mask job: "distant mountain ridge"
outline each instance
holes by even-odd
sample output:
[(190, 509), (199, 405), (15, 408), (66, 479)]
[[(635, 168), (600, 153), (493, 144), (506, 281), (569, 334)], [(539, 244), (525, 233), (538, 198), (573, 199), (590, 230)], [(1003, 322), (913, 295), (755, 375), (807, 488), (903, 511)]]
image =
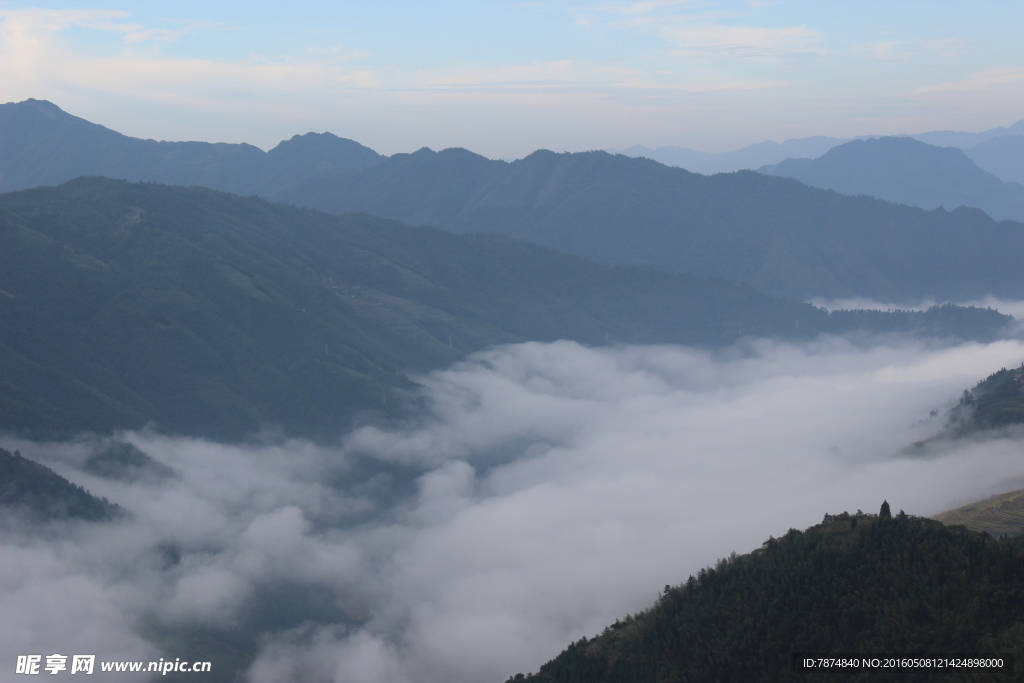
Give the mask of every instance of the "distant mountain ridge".
[(542, 150), (510, 164), (486, 159), (460, 148), (435, 152), (426, 149), (410, 154), (399, 154), (364, 170), (324, 176), (275, 198), (332, 212), (360, 211), (413, 223), (435, 225), (458, 232), (493, 231), (528, 240), (606, 263), (633, 264), (720, 277), (748, 284), (778, 296), (805, 300), (813, 297), (840, 298), (855, 293), (886, 301), (911, 301), (931, 297), (941, 300), (967, 300), (997, 290), (1007, 297), (1024, 296), (1024, 278), (1017, 255), (1024, 251), (1024, 225), (995, 222), (979, 210), (925, 211), (865, 197), (851, 197), (752, 172), (703, 176), (643, 159), (598, 153), (560, 154)]
[(367, 147), (328, 133), (297, 135), (267, 152), (248, 144), (155, 141), (132, 138), (67, 113), (48, 101), (31, 100), (0, 105), (0, 193), (44, 185), (57, 185), (79, 176), (101, 176), (134, 181), (143, 180), (176, 185), (199, 185), (243, 195), (258, 194), (305, 181), (323, 172), (360, 168), (377, 163), (384, 158)]
[[(670, 166), (677, 166), (697, 173), (710, 174), (743, 170), (755, 170), (763, 166), (776, 164), (788, 159), (817, 158), (836, 146), (850, 142), (852, 138), (839, 138), (824, 136), (787, 139), (781, 143), (766, 141), (746, 146), (736, 150), (721, 152), (703, 152), (683, 147), (668, 145), (652, 149), (638, 144), (622, 150), (611, 148), (607, 152), (648, 158)], [(1008, 127), (998, 127), (978, 133), (946, 131), (934, 131), (920, 134), (891, 136), (918, 140), (938, 147), (956, 147), (962, 149), (982, 168), (1006, 182), (1024, 182), (1024, 157), (1000, 149), (1005, 145), (1013, 145), (1016, 150), (1024, 140), (1024, 118)], [(860, 135), (852, 139), (860, 140), (887, 136), (873, 135)], [(992, 142), (1001, 138), (1004, 142)], [(1019, 140), (1007, 141), (1011, 137)]]
[(994, 138), (965, 150), (967, 154), (978, 166), (994, 175), (1005, 182), (1015, 182), (1024, 185), (1024, 135), (1008, 135)]
[(1024, 118), (1007, 127), (1000, 126), (977, 133), (945, 130), (912, 135), (908, 136), (926, 143), (937, 146), (946, 146), (967, 149), (1002, 136), (1024, 136)]
[(784, 179), (748, 172), (703, 176), (643, 159), (603, 153), (557, 154), (544, 149), (512, 163), (490, 160), (463, 149), (426, 150), (384, 158), (356, 143), (325, 134), (296, 137), (265, 154), (250, 146), (138, 141), (68, 115), (49, 103), (30, 102), (0, 107), (0, 115), (25, 117), (21, 125), (28, 138), (15, 136), (11, 127), (0, 126), (0, 150), (22, 150), (13, 156), (0, 153), (0, 178), (18, 177), (22, 182), (58, 182), (57, 176), (84, 173), (83, 162), (93, 160), (92, 173), (109, 173), (99, 161), (124, 168), (129, 158), (138, 179), (258, 194), (265, 198), (337, 213), (360, 212), (462, 232), (498, 232), (610, 264), (635, 265), (721, 277), (791, 299), (864, 297), (898, 303), (924, 300), (971, 300), (990, 294), (1007, 298), (1024, 297), (1024, 277), (1017, 256), (1024, 248), (1024, 231), (1019, 224), (998, 224), (979, 211), (927, 212), (867, 198), (846, 197)]
[(898, 203), (930, 209), (941, 207), (951, 211), (961, 205), (980, 208), (997, 220), (1024, 220), (1024, 187), (1016, 183), (1005, 183), (977, 166), (962, 150), (951, 147), (938, 147), (907, 137), (883, 137), (864, 140), (855, 140), (835, 147), (816, 159), (791, 159), (757, 169), (762, 173), (793, 178), (810, 186), (833, 190), (850, 195), (868, 195)]
[(680, 167), (695, 173), (710, 174), (743, 170), (753, 170), (765, 165), (773, 164), (788, 158), (816, 158), (847, 139), (822, 136), (788, 139), (781, 143), (767, 141), (746, 146), (734, 151), (714, 153), (702, 152), (678, 146), (663, 146), (653, 149), (638, 144), (623, 150), (609, 149), (609, 153), (619, 153), (632, 157), (645, 157), (666, 165)]

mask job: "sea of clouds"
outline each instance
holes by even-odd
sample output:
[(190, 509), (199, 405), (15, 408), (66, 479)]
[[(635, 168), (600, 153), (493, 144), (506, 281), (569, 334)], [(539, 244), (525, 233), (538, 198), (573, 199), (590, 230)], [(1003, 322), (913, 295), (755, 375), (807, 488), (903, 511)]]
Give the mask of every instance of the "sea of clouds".
[(666, 584), (676, 584), (730, 552), (747, 553), (769, 537), (818, 523), (825, 512), (876, 511), (883, 499), (911, 514), (929, 515), (1002, 491), (1024, 487), (1022, 441), (1009, 436), (937, 445), (925, 454), (907, 455), (903, 448), (939, 432), (943, 414), (962, 391), (995, 370), (1024, 362), (1024, 343), (1014, 340), (940, 348), (911, 340), (872, 346), (826, 337), (806, 345), (751, 341), (718, 352), (668, 346), (589, 348), (570, 342), (520, 344), (491, 349), (422, 379), (427, 409), (406, 423), (360, 427), (329, 447), (292, 439), (229, 445), (142, 432), (119, 435), (178, 473), (176, 477), (126, 483), (91, 476), (80, 468), (100, 445), (94, 437), (61, 444), (0, 439), (0, 445), (43, 462), (78, 484), (121, 505), (129, 513), (116, 522), (34, 525), (7, 518), (0, 543), (1, 680), (11, 678), (16, 654), (93, 653), (103, 660), (178, 658), (168, 634), (252, 628), (252, 605), (275, 586), (306, 597), (299, 613), (263, 631), (246, 679), (252, 683), (313, 681), (499, 683), (515, 672), (532, 671), (571, 642), (651, 604)]

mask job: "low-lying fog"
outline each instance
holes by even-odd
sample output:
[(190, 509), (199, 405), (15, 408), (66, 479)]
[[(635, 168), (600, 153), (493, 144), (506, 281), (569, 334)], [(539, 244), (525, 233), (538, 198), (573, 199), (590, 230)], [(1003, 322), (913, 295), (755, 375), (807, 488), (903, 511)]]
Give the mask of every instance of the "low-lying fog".
[[(493, 349), (424, 379), (430, 415), (400, 427), (363, 427), (332, 449), (301, 441), (235, 446), (137, 432), (121, 436), (179, 473), (177, 478), (130, 484), (92, 477), (78, 468), (97, 443), (36, 444), (5, 438), (0, 445), (47, 463), (69, 479), (131, 511), (122, 521), (25, 528), (8, 519), (2, 541), (3, 672), (13, 672), (15, 654), (96, 653), (99, 660), (176, 658), (170, 634), (224, 628), (268, 628), (247, 679), (255, 683), (311, 681), (502, 683), (510, 674), (534, 670), (564, 646), (652, 603), (666, 584), (676, 584), (724, 555), (749, 552), (770, 536), (818, 523), (825, 512), (876, 511), (883, 499), (911, 514), (930, 515), (990, 494), (1024, 486), (1021, 442), (1005, 438), (961, 444), (921, 457), (901, 456), (901, 449), (938, 431), (941, 415), (963, 390), (997, 369), (1024, 361), (1024, 344), (1016, 340), (937, 349), (913, 342), (870, 348), (827, 338), (804, 346), (759, 342), (716, 353), (666, 346), (591, 349), (572, 343), (531, 343)], [(274, 589), (289, 598), (285, 616), (253, 617), (255, 605), (271, 602)]]

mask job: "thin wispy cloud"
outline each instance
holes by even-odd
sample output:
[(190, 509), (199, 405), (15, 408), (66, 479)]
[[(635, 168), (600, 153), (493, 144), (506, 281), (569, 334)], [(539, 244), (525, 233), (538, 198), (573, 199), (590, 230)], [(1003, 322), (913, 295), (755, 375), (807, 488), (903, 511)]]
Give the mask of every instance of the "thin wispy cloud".
[(60, 10), (34, 9), (0, 10), (0, 34), (4, 42), (16, 46), (24, 40), (39, 43), (52, 35), (71, 28), (84, 28), (113, 33), (122, 35), (124, 43), (131, 44), (151, 41), (170, 42), (202, 30), (236, 30), (229, 27), (202, 21), (184, 21), (173, 27), (152, 27), (125, 21), (131, 14), (120, 10), (94, 9), (71, 9)]
[(771, 28), (752, 26), (712, 25), (690, 25), (684, 24), (662, 28), (660, 34), (677, 46), (671, 52), (677, 56), (694, 57), (706, 57), (726, 55), (736, 57), (770, 58), (812, 54), (822, 55), (827, 53), (819, 32), (806, 26), (798, 26), (782, 28)]
[[(126, 51), (112, 56), (77, 52), (59, 40), (59, 32), (72, 27), (95, 28), (122, 34), (127, 45), (154, 40), (170, 40), (207, 26), (191, 25), (176, 29), (150, 28), (110, 20), (124, 17), (126, 13), (102, 10), (88, 11), (24, 11), (0, 13), (0, 47), (6, 63), (16, 67), (0, 77), (0, 87), (12, 88), (15, 81), (33, 81), (59, 87), (83, 88), (105, 93), (132, 94), (162, 101), (201, 103), (207, 98), (209, 103), (216, 102), (218, 92), (255, 94), (262, 89), (280, 92), (302, 92), (317, 88), (368, 88), (378, 85), (378, 79), (366, 70), (343, 69), (334, 65), (336, 59), (320, 60), (268, 59), (250, 58), (236, 62), (161, 56)], [(332, 51), (330, 56), (336, 58), (339, 53)]]
[(120, 29), (124, 34), (125, 43), (137, 43), (150, 41), (171, 42), (203, 30), (237, 30), (232, 28), (213, 24), (206, 22), (187, 22), (175, 28), (147, 28), (140, 26)]
[(676, 74), (668, 73), (659, 78), (652, 78), (650, 74), (641, 70), (598, 64), (562, 61), (558, 62), (539, 62), (522, 66), (467, 70), (441, 74), (419, 74), (415, 87), (430, 91), (470, 92), (474, 91), (533, 92), (555, 94), (590, 93), (605, 96), (642, 97), (655, 93), (688, 93), (774, 89), (788, 86), (790, 82), (781, 80), (737, 80), (731, 81), (704, 79), (681, 80)]
[(918, 88), (913, 92), (918, 93), (957, 92), (974, 92), (1016, 84), (1024, 81), (1024, 68), (1014, 67), (1006, 67), (1007, 68), (989, 69), (975, 73), (964, 79), (957, 81), (941, 83)]
[(308, 53), (316, 55), (324, 55), (343, 60), (363, 59), (371, 56), (373, 53), (367, 50), (353, 49), (341, 44), (336, 44), (325, 48), (313, 47), (308, 48)]
[(918, 60), (923, 57), (940, 58), (947, 58), (961, 56), (967, 54), (967, 42), (961, 39), (951, 38), (938, 39), (922, 41), (918, 40), (891, 40), (874, 43), (868, 46), (868, 52), (873, 58), (884, 61)]
[[(605, 3), (588, 6), (584, 15), (591, 24), (599, 14), (610, 17), (607, 26), (627, 30), (648, 30), (669, 44), (669, 53), (676, 56), (713, 58), (721, 56), (755, 58), (793, 54), (826, 53), (819, 30), (804, 26), (781, 27), (758, 25), (752, 21), (751, 12), (740, 8), (722, 8), (693, 12), (695, 2), (670, 0), (652, 0), (648, 2)], [(744, 23), (716, 23), (726, 19), (736, 19)]]
[[(117, 20), (127, 16), (122, 12), (24, 12), (4, 16), (0, 34), (7, 63), (15, 67), (0, 75), (0, 87), (15, 88), (19, 83), (40, 82), (57, 89), (73, 88), (189, 107), (209, 109), (231, 101), (233, 107), (258, 97), (299, 97), (372, 93), (395, 106), (405, 97), (418, 98), (427, 93), (437, 96), (479, 98), (482, 94), (572, 96), (613, 97), (627, 106), (633, 96), (643, 98), (654, 92), (710, 92), (784, 87), (785, 82), (777, 79), (686, 80), (677, 74), (657, 75), (628, 66), (571, 60), (535, 61), (525, 64), (406, 71), (393, 68), (375, 68), (367, 62), (371, 52), (338, 44), (327, 48), (309, 47), (304, 58), (251, 56), (239, 61), (192, 59), (126, 51), (116, 55), (75, 52), (58, 38), (61, 31), (76, 26), (98, 27), (122, 35), (127, 45), (149, 40), (170, 40), (196, 28), (157, 29)], [(524, 99), (523, 105), (535, 109), (537, 102)]]
[(468, 69), (445, 74), (420, 74), (418, 83), (421, 87), (450, 89), (537, 87), (560, 88), (578, 86), (595, 86), (624, 85), (640, 77), (640, 72), (623, 68), (611, 68), (598, 65), (563, 60), (505, 67)]
[(927, 40), (922, 43), (924, 49), (945, 57), (954, 57), (964, 55), (968, 53), (968, 41), (958, 38), (939, 38), (941, 39)]
[[(809, 13), (794, 3), (627, 1), (615, 2), (531, 2), (483, 8), (463, 17), (463, 30), (383, 4), (357, 12), (326, 8), (315, 31), (296, 23), (304, 12), (237, 13), (237, 25), (220, 25), (221, 11), (163, 18), (129, 7), (57, 10), (21, 7), (0, 9), (0, 100), (49, 99), (67, 110), (129, 134), (150, 138), (245, 142), (268, 148), (303, 130), (329, 130), (389, 153), (427, 146), (463, 146), (494, 157), (521, 156), (541, 147), (570, 151), (647, 144), (724, 150), (778, 137), (914, 133), (936, 128), (983, 129), (1018, 119), (1022, 101), (1011, 85), (988, 86), (982, 75), (969, 82), (934, 83), (936, 64), (952, 73), (979, 38), (950, 19), (933, 32), (894, 19), (885, 35), (847, 35), (843, 6)], [(992, 57), (971, 68), (991, 79), (1017, 67)], [(956, 100), (956, 93), (973, 89), (986, 95), (970, 101)], [(430, 40), (444, 40), (444, 50), (423, 47)], [(743, 114), (755, 105), (762, 114), (755, 121)], [(943, 106), (959, 114), (955, 122), (942, 115)]]
[(641, 2), (611, 3), (603, 3), (592, 6), (592, 10), (598, 12), (629, 15), (634, 14), (647, 14), (659, 10), (677, 7), (684, 5), (693, 4), (696, 0), (650, 0)]
[(896, 58), (898, 50), (901, 45), (901, 41), (885, 41), (870, 45), (868, 49), (870, 53), (874, 58), (882, 60), (888, 60)]
[(29, 8), (27, 9), (0, 9), (0, 17), (3, 21), (2, 32), (6, 38), (10, 36), (30, 36), (42, 33), (51, 33), (73, 27), (82, 27), (123, 32), (138, 30), (140, 26), (116, 21), (131, 16), (127, 11), (103, 9), (65, 9), (61, 10)]

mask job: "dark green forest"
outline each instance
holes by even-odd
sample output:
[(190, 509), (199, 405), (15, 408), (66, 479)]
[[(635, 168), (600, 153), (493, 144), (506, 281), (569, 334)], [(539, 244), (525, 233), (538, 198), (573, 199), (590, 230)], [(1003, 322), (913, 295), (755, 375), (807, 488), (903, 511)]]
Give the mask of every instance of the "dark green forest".
[(721, 280), (635, 268), (609, 267), (498, 235), (461, 235), (360, 215), (336, 216), (198, 188), (180, 188), (93, 178), (0, 196), (0, 429), (47, 439), (149, 425), (168, 432), (222, 439), (241, 439), (265, 428), (317, 438), (334, 438), (368, 410), (380, 416), (400, 416), (416, 403), (414, 374), (448, 365), (468, 353), (500, 343), (568, 339), (591, 345), (622, 343), (678, 343), (716, 347), (747, 336), (805, 340), (823, 332), (904, 332), (985, 340), (997, 338), (1010, 319), (991, 310), (945, 307), (922, 313), (832, 314), (806, 304), (781, 300)]
[(58, 519), (79, 519), (91, 521), (101, 521), (111, 519), (122, 513), (121, 509), (104, 498), (97, 498), (81, 487), (74, 484), (44, 465), (23, 457), (18, 451), (12, 453), (0, 447), (0, 508), (21, 514), (36, 521), (48, 521)]
[(175, 476), (176, 472), (172, 468), (157, 461), (130, 443), (114, 441), (93, 453), (84, 461), (82, 469), (92, 475), (125, 482), (140, 482), (155, 483)]
[(998, 428), (1024, 423), (1024, 363), (1020, 368), (1010, 369), (1002, 368), (963, 393), (958, 404), (949, 414), (949, 421), (952, 432), (955, 436), (961, 436), (981, 430)]
[[(826, 515), (822, 523), (803, 531), (792, 529), (780, 538), (771, 538), (751, 554), (727, 557), (675, 587), (668, 586), (652, 608), (615, 622), (593, 638), (581, 638), (532, 675), (515, 675), (508, 680), (535, 683), (589, 683), (851, 681), (1021, 681), (1024, 650), (1024, 546), (1019, 539), (995, 539), (985, 534), (899, 513), (892, 515), (886, 502), (880, 515), (850, 514)], [(791, 664), (794, 653), (839, 654), (1016, 654), (1016, 671), (1002, 675), (964, 671), (943, 673), (923, 669), (895, 671), (832, 669), (827, 673), (798, 671)]]

